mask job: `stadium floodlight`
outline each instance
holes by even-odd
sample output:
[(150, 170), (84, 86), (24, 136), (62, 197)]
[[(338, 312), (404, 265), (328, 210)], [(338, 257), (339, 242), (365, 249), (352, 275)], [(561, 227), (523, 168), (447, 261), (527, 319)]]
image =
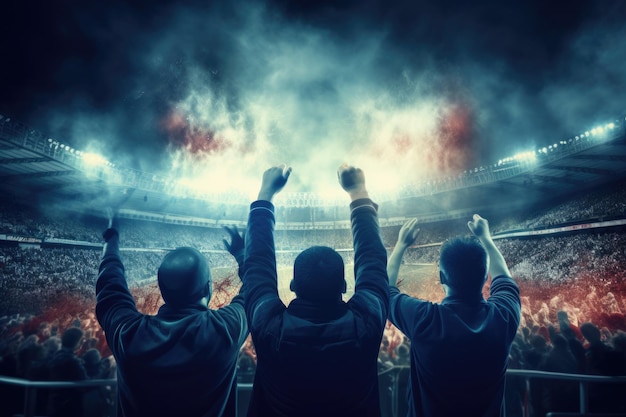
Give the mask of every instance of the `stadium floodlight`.
[(515, 154), (512, 159), (515, 160), (522, 162), (532, 162), (536, 161), (536, 155), (535, 151), (529, 151), (527, 152), (523, 152)]
[(102, 156), (98, 154), (89, 152), (82, 154), (82, 158), (86, 165), (89, 166), (95, 167), (96, 166), (107, 165), (108, 161)]

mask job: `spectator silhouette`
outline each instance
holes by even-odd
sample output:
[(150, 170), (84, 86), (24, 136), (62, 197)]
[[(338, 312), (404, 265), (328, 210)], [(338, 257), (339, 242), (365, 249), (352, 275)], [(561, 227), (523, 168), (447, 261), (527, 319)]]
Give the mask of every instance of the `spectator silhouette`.
[[(512, 278), (504, 259), (491, 237), (487, 220), (475, 214), (467, 226), (475, 237), (458, 237), (445, 242), (440, 253), (440, 281), (447, 295), (439, 304), (414, 298), (400, 292), (396, 285), (403, 255), (419, 234), (417, 219), (408, 220), (400, 230), (397, 243), (388, 260), (388, 271), (390, 286), (390, 319), (411, 341), (411, 366), (409, 401), (409, 416), (502, 416), (506, 369), (511, 346), (520, 322), (521, 304), (518, 286)], [(481, 294), (489, 272), (491, 276), (490, 296), (486, 301)]]
[[(583, 335), (589, 344), (586, 351), (587, 367), (588, 373), (598, 375), (611, 376), (626, 375), (626, 363), (622, 354), (620, 351), (605, 343), (602, 339), (602, 332), (596, 325), (586, 322), (581, 325), (580, 329)], [(623, 396), (624, 388), (622, 384), (592, 384), (589, 384), (589, 405), (590, 411), (599, 412), (626, 411), (624, 405)]]
[(265, 170), (257, 201), (251, 203), (246, 238), (246, 251), (244, 288), (246, 311), (257, 355), (257, 367), (248, 416), (360, 416), (380, 416), (377, 368), (377, 358), (388, 311), (388, 285), (386, 275), (386, 252), (380, 236), (377, 215), (377, 206), (369, 197), (361, 169), (343, 165), (338, 170), (339, 182), (351, 199), (351, 219), (354, 248), (355, 292), (349, 301), (343, 302), (342, 295), (346, 290), (343, 258), (330, 247), (316, 246), (306, 249), (297, 256), (290, 288), (297, 297), (286, 307), (278, 296), (276, 260), (273, 229), (275, 223), (273, 197), (287, 182), (292, 169), (282, 165)]
[[(100, 386), (86, 389), (83, 398), (83, 417), (106, 417), (115, 415), (113, 392), (110, 386)], [(100, 353), (97, 349), (93, 348), (86, 351), (82, 356), (88, 379), (107, 379), (107, 373), (108, 371), (106, 363), (101, 357)]]
[[(18, 347), (17, 354), (17, 373), (19, 377), (36, 381), (46, 381), (49, 377), (49, 367), (48, 369), (49, 360), (46, 348), (43, 344), (39, 343), (39, 336), (32, 334), (22, 341)], [(45, 414), (48, 406), (49, 391), (46, 389), (39, 389), (37, 392), (36, 411), (41, 414)]]
[[(549, 346), (545, 337), (539, 333), (529, 335), (528, 348), (524, 353), (525, 368), (531, 370), (539, 370), (549, 351)], [(546, 380), (539, 378), (532, 378), (529, 382), (529, 399), (530, 407), (534, 415), (545, 415), (544, 404), (544, 398), (543, 393)]]
[[(49, 365), (49, 373), (51, 381), (81, 381), (87, 379), (87, 375), (82, 360), (75, 354), (82, 342), (83, 332), (79, 327), (71, 327), (63, 333), (61, 340), (61, 348), (54, 355)], [(50, 414), (54, 417), (77, 417), (82, 416), (82, 404), (83, 390), (71, 388), (65, 388), (61, 389), (55, 389), (50, 391)]]
[[(544, 380), (542, 392), (542, 409), (546, 412), (574, 412), (578, 410), (579, 406), (578, 392), (579, 388), (577, 382), (572, 381)], [(576, 359), (569, 348), (567, 339), (563, 335), (557, 334), (552, 338), (552, 349), (548, 352), (540, 366), (540, 370), (559, 373), (574, 374), (578, 372), (579, 366)]]
[[(97, 303), (96, 315), (106, 335), (107, 342), (116, 360), (118, 387), (118, 416), (232, 416), (236, 414), (236, 369), (239, 350), (247, 337), (248, 331), (241, 295), (234, 296), (230, 304), (218, 310), (210, 310), (207, 306), (212, 294), (212, 281), (209, 266), (204, 256), (196, 249), (189, 247), (178, 248), (165, 255), (158, 270), (158, 284), (165, 303), (154, 317), (139, 312), (126, 283), (124, 266), (119, 251), (119, 235), (116, 216), (111, 216), (108, 229), (104, 233), (105, 243), (96, 286)], [(242, 261), (243, 255), (243, 240), (236, 229), (226, 229), (231, 236), (231, 244), (226, 243), (228, 251)]]
[(577, 366), (576, 373), (583, 374), (586, 372), (586, 362), (584, 346), (578, 338), (576, 331), (580, 332), (581, 331), (571, 324), (565, 311), (559, 311), (557, 314), (560, 332), (566, 340), (570, 351), (576, 360)]
[(22, 378), (37, 380), (43, 380), (47, 379), (46, 360), (46, 348), (40, 343), (37, 335), (33, 334), (22, 341), (18, 347), (17, 354), (17, 375)]

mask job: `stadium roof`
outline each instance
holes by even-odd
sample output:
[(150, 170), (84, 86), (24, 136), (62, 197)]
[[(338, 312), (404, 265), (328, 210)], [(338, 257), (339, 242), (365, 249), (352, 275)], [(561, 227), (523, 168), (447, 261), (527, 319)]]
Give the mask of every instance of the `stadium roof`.
[[(401, 222), (404, 217), (417, 216), (433, 220), (459, 217), (471, 212), (496, 208), (503, 210), (524, 209), (626, 179), (626, 122), (621, 118), (609, 124), (541, 149), (502, 160), (490, 166), (475, 168), (459, 176), (421, 184), (414, 184), (392, 197), (379, 196), (377, 200), (381, 205), (382, 220)], [(191, 197), (173, 196), (167, 179), (158, 178), (145, 173), (120, 168), (96, 155), (86, 154), (44, 136), (39, 132), (4, 117), (0, 122), (0, 188), (6, 196), (34, 204), (52, 207), (58, 206), (82, 212), (93, 212), (118, 202), (127, 213), (148, 213), (154, 216), (176, 216), (231, 220), (238, 222), (245, 220), (248, 197), (239, 195), (221, 196), (214, 202)], [(287, 194), (282, 206), (293, 208), (291, 222), (310, 222), (309, 206), (323, 208), (328, 206), (314, 194)], [(236, 210), (226, 210), (225, 207), (240, 207)], [(298, 210), (306, 214), (298, 217)]]

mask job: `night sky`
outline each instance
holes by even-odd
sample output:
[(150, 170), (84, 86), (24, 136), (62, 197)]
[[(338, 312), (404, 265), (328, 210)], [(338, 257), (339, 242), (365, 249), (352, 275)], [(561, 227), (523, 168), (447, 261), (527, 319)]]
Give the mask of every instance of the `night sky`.
[(51, 2), (15, 2), (2, 7), (0, 114), (33, 126), (53, 138), (81, 150), (97, 152), (121, 166), (198, 181), (205, 187), (256, 188), (263, 170), (282, 161), (294, 167), (290, 191), (319, 191), (335, 180), (335, 168), (344, 161), (364, 167), (372, 189), (449, 175), (572, 136), (626, 114), (626, 2), (620, 1), (422, 1), (316, 1), (218, 2), (112, 1), (86, 2), (62, 0)]

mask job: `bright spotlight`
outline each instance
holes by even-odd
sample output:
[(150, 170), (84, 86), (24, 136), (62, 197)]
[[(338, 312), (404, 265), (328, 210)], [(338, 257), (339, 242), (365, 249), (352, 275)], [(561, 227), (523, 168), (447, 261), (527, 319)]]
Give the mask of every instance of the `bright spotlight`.
[(83, 161), (84, 161), (87, 166), (95, 166), (106, 165), (108, 161), (102, 156), (98, 154), (92, 153), (83, 153), (82, 156)]

